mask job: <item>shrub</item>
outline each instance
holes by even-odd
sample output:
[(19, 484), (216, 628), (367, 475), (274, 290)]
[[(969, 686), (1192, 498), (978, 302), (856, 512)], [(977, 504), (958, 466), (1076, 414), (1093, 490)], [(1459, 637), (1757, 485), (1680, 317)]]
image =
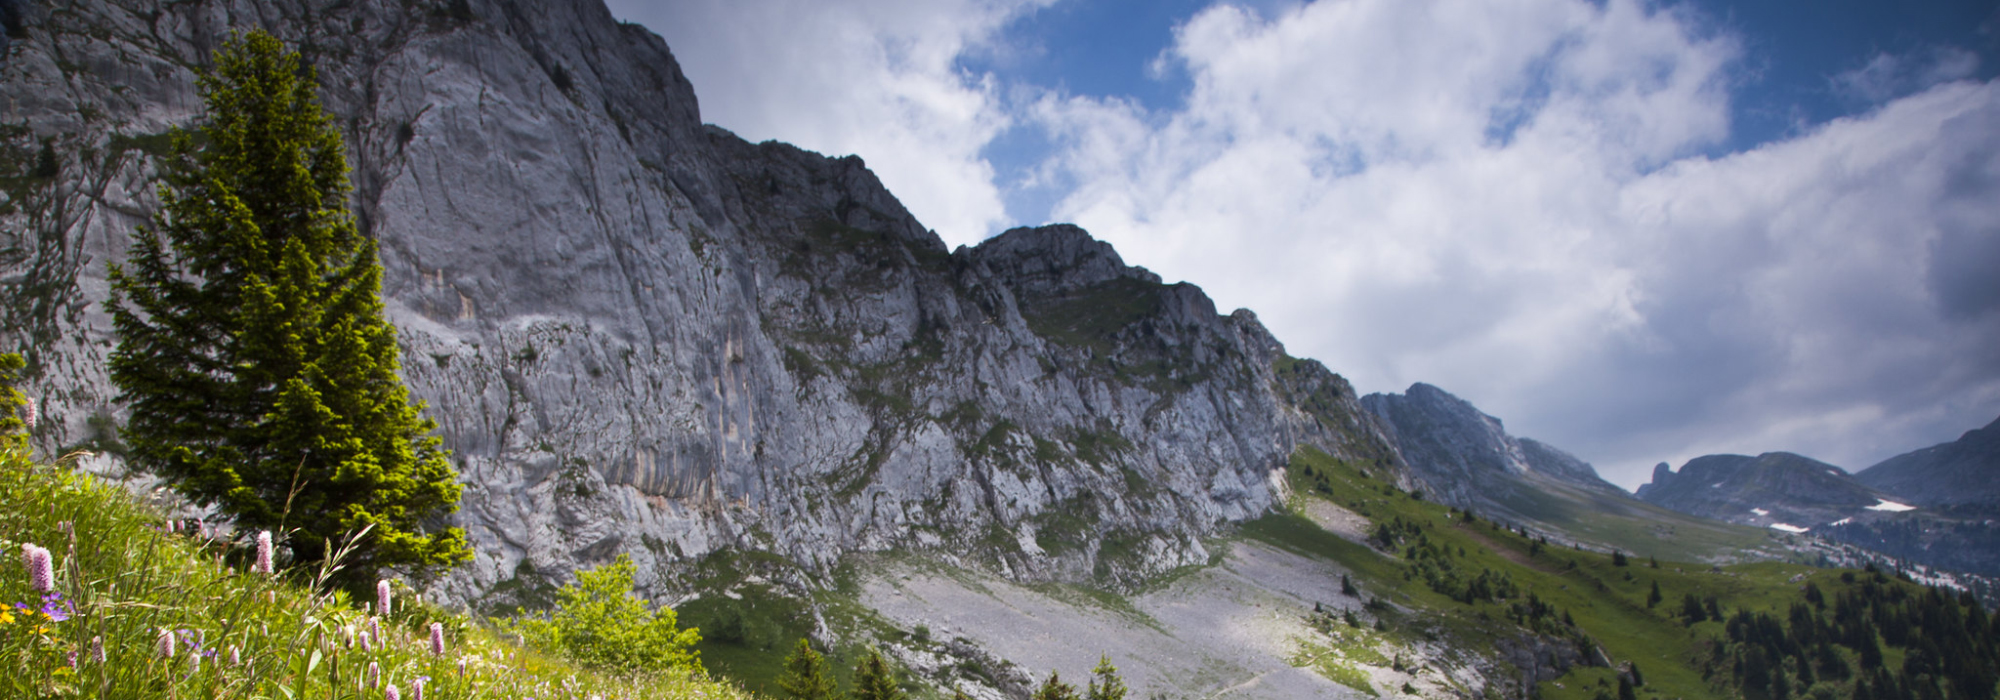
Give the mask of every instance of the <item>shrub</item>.
[(676, 613), (669, 607), (652, 608), (632, 590), (636, 567), (627, 555), (623, 555), (608, 565), (578, 572), (575, 580), (558, 590), (558, 602), (547, 618), (522, 616), (509, 625), (533, 643), (584, 664), (624, 670), (650, 670), (703, 671), (695, 646), (702, 639), (697, 628), (680, 629)]

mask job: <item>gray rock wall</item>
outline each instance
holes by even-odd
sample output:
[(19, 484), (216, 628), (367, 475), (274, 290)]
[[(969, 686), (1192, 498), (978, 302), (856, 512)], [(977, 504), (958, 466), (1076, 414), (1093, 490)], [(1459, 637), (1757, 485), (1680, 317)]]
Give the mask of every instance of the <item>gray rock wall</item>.
[[(725, 547), (768, 551), (823, 569), (845, 552), (902, 547), (939, 549), (1023, 579), (1096, 577), (1123, 583), (1209, 558), (1201, 540), (1227, 523), (1260, 516), (1278, 499), (1284, 461), (1299, 444), (1391, 466), (1400, 458), (1346, 382), (1315, 362), (1291, 359), (1247, 310), (1222, 316), (1196, 287), (1164, 284), (1073, 226), (1023, 229), (953, 252), (907, 213), (856, 157), (831, 159), (781, 144), (750, 144), (700, 121), (694, 93), (658, 36), (615, 21), (597, 0), (474, 0), (463, 7), (430, 0), (94, 1), (75, 4), (26, 3), (0, 72), (9, 108), (0, 149), (7, 202), (0, 210), (0, 343), (31, 355), (33, 392), (52, 416), (34, 436), (41, 450), (114, 449), (118, 407), (102, 366), (110, 345), (104, 264), (122, 259), (128, 233), (147, 217), (163, 134), (197, 115), (193, 71), (233, 28), (265, 27), (301, 50), (320, 72), (326, 104), (348, 131), (357, 220), (380, 244), (389, 313), (402, 332), (405, 378), (435, 420), (468, 488), (456, 521), (472, 535), (478, 558), (442, 584), (462, 601), (630, 553), (657, 594), (689, 563)], [(60, 156), (60, 174), (37, 179), (31, 167), (44, 142)]]

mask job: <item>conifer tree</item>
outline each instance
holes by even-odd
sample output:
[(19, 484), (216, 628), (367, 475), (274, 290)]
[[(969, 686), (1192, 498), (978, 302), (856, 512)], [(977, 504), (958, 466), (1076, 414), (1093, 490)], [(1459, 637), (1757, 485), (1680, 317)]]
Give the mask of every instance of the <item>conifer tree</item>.
[(26, 365), (20, 354), (0, 353), (0, 452), (15, 449), (26, 450), (28, 443), (28, 431), (33, 427), (27, 424), (27, 398), (16, 388), (20, 370)]
[(132, 414), (122, 433), (134, 465), (159, 475), (196, 504), (218, 507), (244, 531), (294, 529), (287, 543), (300, 564), (322, 561), (338, 539), (371, 528), (337, 579), (366, 586), (382, 568), (400, 567), (418, 576), (471, 556), (462, 530), (429, 526), (455, 509), (461, 490), (445, 454), (401, 382), (395, 329), (384, 320), (375, 243), (358, 232), (345, 206), (350, 188), (342, 138), (317, 101), (315, 74), (271, 35), (258, 31), (232, 38), (215, 55), (215, 67), (196, 81), (207, 109), (192, 133), (176, 132), (172, 156), (163, 161), (162, 211), (134, 234), (126, 265), (111, 265), (111, 312), (120, 343), (110, 356), (110, 374)]
[(1031, 700), (1081, 700), (1074, 686), (1061, 681), (1057, 672), (1052, 671), (1050, 675), (1031, 697)]
[(1663, 601), (1663, 594), (1656, 580), (1651, 584), (1651, 589), (1648, 595), (1646, 603), (1648, 608), (1653, 608)]
[(783, 698), (794, 700), (835, 700), (838, 696), (838, 689), (831, 675), (823, 656), (813, 649), (807, 639), (801, 638), (785, 662), (785, 670), (777, 683)]
[(1094, 678), (1090, 681), (1087, 687), (1086, 700), (1124, 700), (1129, 691), (1119, 675), (1116, 667), (1111, 664), (1107, 655), (1101, 655), (1099, 664), (1093, 669)]
[(862, 661), (855, 674), (852, 695), (853, 700), (903, 700), (905, 696), (896, 683), (890, 670), (878, 651), (871, 650), (869, 656)]

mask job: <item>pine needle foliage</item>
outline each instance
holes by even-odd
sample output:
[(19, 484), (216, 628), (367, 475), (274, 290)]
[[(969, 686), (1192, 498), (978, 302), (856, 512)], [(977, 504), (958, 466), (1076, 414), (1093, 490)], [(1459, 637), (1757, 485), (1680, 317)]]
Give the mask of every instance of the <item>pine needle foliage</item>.
[(812, 648), (808, 640), (801, 638), (793, 651), (786, 659), (784, 674), (776, 681), (780, 692), (779, 697), (788, 700), (836, 700), (839, 696), (838, 688), (823, 656)]
[(897, 684), (892, 673), (879, 651), (871, 650), (870, 654), (861, 663), (857, 669), (853, 680), (854, 684), (852, 695), (853, 700), (904, 700), (905, 696)]
[(366, 586), (386, 567), (421, 576), (471, 557), (460, 529), (426, 526), (455, 509), (461, 489), (433, 430), (402, 386), (395, 329), (382, 318), (381, 269), (373, 241), (359, 234), (346, 208), (350, 187), (342, 137), (318, 103), (315, 73), (271, 35), (258, 31), (230, 39), (215, 55), (215, 68), (197, 81), (207, 111), (192, 131), (177, 131), (163, 169), (162, 210), (135, 232), (125, 265), (111, 265), (113, 323), (120, 341), (109, 361), (110, 373), (132, 415), (123, 432), (134, 465), (163, 477), (188, 499), (234, 517), (240, 531), (287, 531), (295, 562), (323, 561), (342, 534), (370, 530), (336, 581), (350, 587)]

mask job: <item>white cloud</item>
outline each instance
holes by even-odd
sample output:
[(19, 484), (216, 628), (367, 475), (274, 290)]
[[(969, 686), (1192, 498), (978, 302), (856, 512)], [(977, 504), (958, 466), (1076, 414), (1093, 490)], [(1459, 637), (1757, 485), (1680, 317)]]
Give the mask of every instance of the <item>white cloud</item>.
[(644, 24), (666, 39), (699, 95), (704, 120), (727, 128), (752, 141), (776, 139), (832, 155), (858, 154), (917, 218), (952, 243), (975, 243), (1004, 223), (1004, 209), (991, 166), (980, 157), (980, 150), (1011, 122), (1000, 104), (999, 90), (987, 76), (962, 74), (953, 65), (962, 54), (980, 49), (1012, 16), (1048, 0), (893, 0), (860, 4), (802, 0), (608, 0), (615, 16)]
[(1864, 66), (1834, 76), (1831, 81), (1836, 90), (1852, 98), (1872, 103), (1878, 103), (1917, 92), (1942, 83), (1965, 79), (1977, 73), (1980, 61), (1978, 54), (1958, 47), (1933, 47), (1901, 54), (1878, 53)]
[(1581, 454), (1629, 485), (1652, 463), (1719, 451), (1796, 450), (1854, 468), (1985, 423), (2000, 406), (2000, 291), (1990, 273), (2000, 262), (2000, 87), (1951, 82), (1753, 152), (1712, 159), (1702, 154), (1728, 137), (1729, 84), (1738, 49), (1729, 37), (1702, 33), (1695, 19), (1634, 1), (1324, 0), (1267, 17), (1218, 5), (1184, 24), (1171, 51), (1195, 83), (1184, 110), (1152, 115), (1126, 102), (1048, 95), (1031, 114), (1063, 144), (1053, 165), (1077, 185), (1056, 211), (1116, 245), (1127, 260), (1200, 284), (1224, 305), (1253, 307), (1296, 354), (1318, 357), (1366, 390), (1396, 390), (1421, 379), (1460, 393), (1524, 433)]

